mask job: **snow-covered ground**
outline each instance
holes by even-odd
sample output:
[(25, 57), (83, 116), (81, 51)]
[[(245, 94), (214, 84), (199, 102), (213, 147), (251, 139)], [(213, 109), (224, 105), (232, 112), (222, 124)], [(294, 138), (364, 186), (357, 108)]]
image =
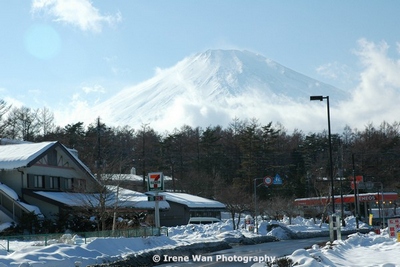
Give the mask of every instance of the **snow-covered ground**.
[[(280, 239), (289, 239), (288, 228), (292, 233), (302, 232), (317, 233), (323, 231), (328, 231), (328, 225), (324, 223), (321, 226), (319, 222), (314, 224), (312, 220), (297, 217), (292, 220), (292, 225), (287, 224), (289, 219), (285, 218), (279, 222), (261, 222), (259, 226), (259, 233), (250, 232), (243, 228), (236, 230), (232, 230), (232, 223), (229, 219), (219, 223), (204, 225), (188, 225), (168, 228), (168, 236), (129, 238), (99, 238), (87, 239), (85, 245), (82, 238), (75, 236), (65, 236), (62, 244), (59, 240), (48, 240), (49, 246), (44, 246), (43, 242), (30, 242), (10, 241), (9, 246), (10, 252), (6, 251), (8, 241), (0, 240), (0, 267), (7, 266), (49, 266), (53, 267), (62, 266), (84, 266), (103, 263), (121, 259), (129, 255), (164, 249), (171, 249), (182, 246), (195, 244), (204, 245), (208, 243), (243, 237), (274, 236)], [(333, 245), (320, 246), (316, 245), (309, 249), (301, 249), (288, 256), (298, 266), (309, 266), (313, 267), (322, 266), (380, 266), (385, 267), (400, 266), (400, 245), (395, 238), (390, 238), (386, 229), (379, 234), (372, 233), (366, 234), (352, 234), (344, 241), (335, 241)], [(343, 230), (355, 229), (355, 219), (349, 216), (346, 220), (346, 226)], [(278, 224), (284, 226), (267, 231), (267, 224)], [(264, 264), (255, 263), (254, 266), (268, 266)]]

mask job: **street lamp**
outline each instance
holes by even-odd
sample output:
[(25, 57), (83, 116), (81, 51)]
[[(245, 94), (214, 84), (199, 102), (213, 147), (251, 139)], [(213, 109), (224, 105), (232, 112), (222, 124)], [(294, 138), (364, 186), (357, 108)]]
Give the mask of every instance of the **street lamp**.
[(332, 150), (331, 134), (330, 117), (329, 98), (329, 96), (310, 96), (310, 101), (323, 101), (323, 99), (326, 99), (327, 101), (327, 108), (328, 128), (328, 133), (329, 145), (330, 165), (330, 176), (331, 188), (332, 208), (332, 214), (335, 214), (335, 205), (334, 188), (333, 169)]

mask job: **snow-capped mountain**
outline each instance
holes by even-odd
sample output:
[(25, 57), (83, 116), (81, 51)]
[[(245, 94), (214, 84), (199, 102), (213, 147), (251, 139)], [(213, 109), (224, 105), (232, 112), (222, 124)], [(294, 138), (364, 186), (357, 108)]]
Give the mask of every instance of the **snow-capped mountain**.
[(284, 125), (288, 118), (298, 121), (300, 114), (290, 108), (308, 102), (311, 95), (329, 95), (333, 101), (343, 100), (347, 97), (345, 92), (289, 69), (261, 55), (247, 51), (229, 50), (209, 50), (188, 57), (179, 62), (174, 66), (168, 69), (158, 70), (154, 77), (137, 85), (124, 89), (111, 98), (97, 105), (93, 111), (109, 124), (122, 126), (128, 125), (137, 129), (142, 124), (147, 124), (158, 131), (171, 130), (186, 125), (203, 127), (220, 125), (227, 126), (233, 118), (248, 119), (255, 118), (267, 122), (271, 121), (280, 122)]

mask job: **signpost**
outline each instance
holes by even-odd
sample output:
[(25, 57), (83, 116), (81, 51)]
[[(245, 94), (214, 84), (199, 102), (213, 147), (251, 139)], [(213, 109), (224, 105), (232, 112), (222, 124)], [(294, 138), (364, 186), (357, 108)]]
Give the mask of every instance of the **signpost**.
[[(156, 172), (152, 173), (148, 173), (148, 181), (147, 183), (148, 191), (152, 191), (156, 194), (153, 196), (151, 196), (147, 199), (150, 201), (155, 201), (155, 225), (156, 227), (160, 227), (160, 222), (159, 205), (159, 201), (160, 201), (164, 200), (164, 196), (162, 196), (158, 195), (159, 192), (164, 190), (164, 177), (162, 172)], [(149, 199), (154, 199), (155, 200), (151, 200)]]
[(271, 177), (267, 176), (262, 180), (264, 180), (264, 184), (267, 186), (271, 185), (273, 183), (273, 179)]
[(255, 221), (256, 233), (258, 233), (258, 226), (257, 217), (258, 213), (257, 206), (257, 188), (256, 181), (259, 180), (263, 180), (263, 184), (267, 187), (273, 184), (280, 185), (283, 183), (281, 178), (277, 173), (276, 176), (273, 178), (269, 176), (268, 176), (261, 178), (255, 178), (253, 179), (254, 185), (254, 203), (255, 209), (254, 207), (255, 212), (254, 221)]
[(148, 196), (148, 201), (163, 201), (165, 200), (165, 196), (163, 195), (158, 195), (156, 196)]
[(148, 176), (148, 191), (163, 191), (164, 189), (164, 177), (162, 172), (157, 172), (153, 173), (149, 173)]
[[(393, 219), (388, 219), (388, 222), (389, 236), (393, 238), (395, 237), (398, 238), (398, 234), (400, 230), (400, 218), (391, 218)], [(399, 239), (396, 241), (400, 241)]]

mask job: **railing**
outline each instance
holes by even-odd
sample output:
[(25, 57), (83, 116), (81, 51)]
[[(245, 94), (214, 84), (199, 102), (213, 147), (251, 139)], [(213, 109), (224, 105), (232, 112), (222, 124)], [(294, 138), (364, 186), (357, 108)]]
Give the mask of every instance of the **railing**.
[(0, 204), (3, 208), (2, 211), (6, 211), (5, 213), (13, 219), (11, 220), (18, 221), (21, 217), (23, 213), (23, 212), (28, 213), (32, 212), (25, 207), (18, 201), (9, 196), (8, 194), (1, 189), (0, 190)]
[(0, 237), (0, 239), (7, 242), (6, 246), (0, 243), (9, 253), (10, 249), (10, 242), (13, 241), (27, 242), (32, 241), (36, 241), (35, 245), (40, 245), (45, 246), (58, 243), (77, 244), (86, 244), (88, 240), (95, 238), (110, 237), (125, 237), (127, 238), (138, 237), (157, 236), (164, 235), (168, 236), (168, 229), (165, 227), (156, 228), (158, 227), (141, 227), (139, 228), (127, 229), (109, 230), (105, 231), (83, 232), (64, 234), (63, 233), (47, 234), (21, 235), (5, 236)]

